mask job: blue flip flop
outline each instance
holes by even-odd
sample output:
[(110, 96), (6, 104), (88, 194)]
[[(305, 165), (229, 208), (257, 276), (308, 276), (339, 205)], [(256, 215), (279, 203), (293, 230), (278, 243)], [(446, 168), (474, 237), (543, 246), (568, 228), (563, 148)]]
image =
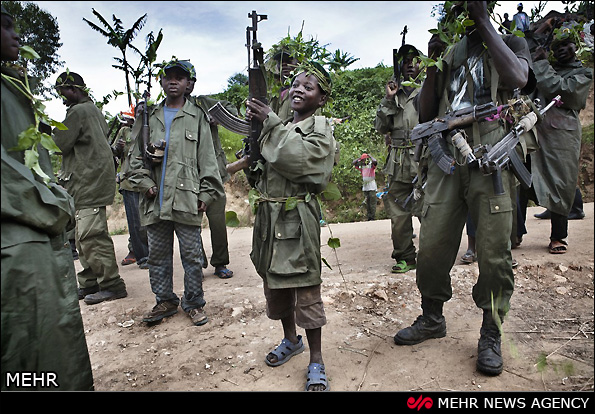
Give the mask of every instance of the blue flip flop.
[(325, 387), (324, 391), (329, 391), (330, 387), (326, 375), (325, 370), (325, 366), (322, 364), (314, 363), (310, 363), (308, 367), (307, 381), (306, 384), (305, 391), (309, 391), (309, 387), (312, 385), (322, 385)]
[(224, 268), (215, 271), (214, 274), (220, 278), (223, 279), (227, 279), (233, 277), (233, 272), (225, 267), (222, 267)]
[(286, 362), (294, 356), (304, 351), (305, 347), (302, 340), (302, 336), (298, 335), (298, 343), (294, 344), (285, 337), (278, 346), (268, 354), (274, 354), (277, 358), (277, 362), (270, 362), (266, 356), (265, 359), (266, 364), (272, 367), (280, 366)]

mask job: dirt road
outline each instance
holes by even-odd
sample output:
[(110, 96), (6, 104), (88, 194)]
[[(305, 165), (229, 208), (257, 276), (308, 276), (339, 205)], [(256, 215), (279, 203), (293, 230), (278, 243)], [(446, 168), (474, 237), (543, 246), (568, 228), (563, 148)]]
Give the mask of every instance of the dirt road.
[[(511, 311), (504, 325), (503, 348), (505, 370), (499, 377), (486, 377), (475, 370), (481, 313), (472, 302), (471, 291), (478, 272), (477, 265), (456, 265), (451, 272), (454, 296), (445, 306), (448, 336), (409, 347), (397, 347), (391, 339), (397, 330), (410, 325), (420, 311), (420, 298), (415, 283), (415, 271), (399, 275), (390, 273), (391, 259), (390, 224), (388, 220), (333, 225), (322, 229), (322, 240), (325, 244), (330, 232), (342, 242), (336, 253), (324, 245), (322, 254), (333, 268), (323, 270), (323, 291), (328, 323), (323, 329), (323, 353), (332, 391), (540, 391), (593, 390), (594, 355), (593, 334), (594, 302), (593, 203), (585, 204), (586, 218), (569, 222), (569, 253), (554, 256), (547, 252), (550, 223), (532, 216), (542, 208), (529, 208), (528, 231), (520, 248), (513, 250), (513, 257), (519, 261)], [(209, 322), (201, 327), (192, 326), (188, 317), (182, 311), (157, 325), (149, 326), (141, 322), (142, 317), (154, 304), (147, 271), (132, 265), (119, 267), (128, 287), (128, 298), (91, 306), (80, 303), (97, 391), (301, 391), (305, 384), (308, 350), (276, 369), (265, 365), (264, 356), (283, 338), (280, 323), (266, 318), (261, 283), (249, 259), (252, 228), (229, 229), (232, 279), (222, 280), (213, 275), (213, 267), (206, 268), (204, 284)], [(183, 273), (176, 245), (174, 259), (176, 292), (183, 292)], [(127, 254), (127, 235), (114, 236), (118, 261)], [(209, 234), (207, 229), (202, 233), (208, 257), (210, 253)], [(467, 240), (463, 237), (459, 254), (465, 250)]]

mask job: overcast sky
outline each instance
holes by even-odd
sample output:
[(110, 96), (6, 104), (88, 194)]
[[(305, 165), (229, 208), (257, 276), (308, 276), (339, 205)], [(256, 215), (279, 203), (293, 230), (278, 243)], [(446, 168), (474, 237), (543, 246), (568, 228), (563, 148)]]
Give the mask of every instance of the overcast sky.
[[(213, 94), (226, 90), (228, 78), (239, 72), (246, 73), (248, 59), (246, 47), (246, 27), (251, 24), (248, 14), (253, 10), (269, 17), (258, 25), (258, 39), (266, 50), (288, 34), (295, 36), (303, 25), (304, 39), (314, 38), (332, 52), (338, 49), (358, 59), (349, 69), (374, 67), (381, 63), (392, 65), (392, 49), (401, 45), (401, 32), (406, 24), (409, 30), (405, 41), (425, 52), (430, 35), (428, 30), (436, 27), (436, 18), (431, 16), (433, 6), (444, 2), (423, 1), (209, 1), (33, 1), (58, 20), (61, 46), (57, 53), (66, 64), (60, 71), (67, 69), (81, 74), (95, 99), (100, 100), (114, 90), (125, 91), (124, 74), (111, 66), (117, 63), (113, 57), (121, 57), (120, 51), (107, 43), (107, 39), (84, 22), (83, 18), (103, 27), (91, 10), (96, 9), (113, 27), (112, 14), (120, 19), (127, 30), (139, 18), (147, 12), (147, 21), (133, 43), (141, 52), (146, 49), (146, 36), (152, 31), (155, 35), (162, 29), (164, 38), (158, 50), (157, 63), (174, 57), (191, 60), (197, 71), (195, 94)], [(47, 113), (55, 120), (63, 121), (66, 109), (60, 100), (46, 101)], [(122, 95), (104, 108), (112, 115), (127, 108), (127, 98)], [(516, 13), (517, 1), (500, 1), (495, 13), (512, 15)], [(548, 1), (546, 10), (563, 10), (562, 2)], [(538, 1), (522, 2), (528, 15)], [(135, 67), (139, 59), (132, 51), (127, 55)], [(156, 96), (158, 88), (151, 95)]]

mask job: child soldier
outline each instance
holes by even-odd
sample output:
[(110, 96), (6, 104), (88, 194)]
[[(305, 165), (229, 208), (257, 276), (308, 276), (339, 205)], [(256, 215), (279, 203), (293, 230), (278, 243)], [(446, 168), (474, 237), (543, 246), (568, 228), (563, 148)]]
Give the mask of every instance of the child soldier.
[(300, 67), (289, 91), (289, 97), (294, 114), (293, 120), (285, 125), (270, 107), (256, 100), (247, 102), (246, 118), (263, 121), (263, 129), (259, 140), (261, 153), (265, 161), (258, 167), (259, 175), (254, 186), (260, 194), (255, 219), (251, 258), (259, 275), (263, 278), (268, 317), (282, 322), (284, 337), (280, 345), (268, 354), (264, 361), (271, 366), (279, 366), (305, 349), (302, 339), (296, 332), (296, 324), (305, 329), (310, 349), (310, 363), (308, 367), (306, 391), (323, 391), (329, 389), (321, 348), (321, 332), (326, 320), (321, 296), (320, 207), (315, 196), (325, 188), (331, 176), (335, 153), (335, 142), (330, 124), (325, 117), (313, 115), (328, 101), (331, 92), (329, 74), (318, 64)]
[[(20, 143), (18, 137), (36, 123), (31, 101), (24, 94), (24, 80), (18, 72), (3, 64), (19, 60), (20, 40), (15, 31), (12, 15), (1, 5), (1, 57), (2, 61), (1, 100), (1, 215), (2, 219), (1, 268), (1, 390), (37, 390), (90, 391), (94, 389), (92, 372), (76, 290), (76, 274), (70, 246), (65, 232), (66, 226), (74, 226), (74, 209), (72, 197), (54, 182), (44, 183), (42, 178), (25, 166), (25, 151), (13, 149)], [(53, 176), (49, 153), (39, 145), (39, 167), (48, 177)], [(33, 386), (22, 386), (18, 377), (27, 374), (44, 381), (33, 381)]]
[[(181, 306), (197, 327), (209, 321), (203, 309), (205, 304), (203, 288), (201, 226), (202, 216), (208, 206), (221, 196), (224, 190), (218, 171), (207, 115), (204, 111), (186, 99), (184, 95), (191, 77), (190, 70), (177, 59), (173, 59), (164, 66), (161, 76), (161, 85), (166, 95), (166, 99), (156, 106), (147, 109), (149, 113), (148, 124), (150, 142), (145, 149), (141, 134), (136, 139), (139, 145), (135, 146), (131, 161), (130, 184), (141, 193), (140, 207), (141, 225), (146, 226), (149, 245), (149, 272), (151, 287), (157, 303), (143, 320), (148, 323), (153, 323), (177, 313), (180, 300), (173, 290), (173, 251), (174, 231), (179, 241), (181, 258), (184, 269), (184, 294), (181, 300)], [(158, 146), (162, 142), (162, 156), (156, 156), (157, 151), (151, 152), (151, 147)]]
[(114, 163), (112, 151), (107, 140), (108, 126), (103, 115), (89, 96), (84, 80), (79, 74), (67, 71), (61, 74), (56, 81), (56, 88), (68, 108), (64, 122), (68, 130), (53, 129), (54, 139), (63, 156), (63, 169), (59, 175), (60, 181), (69, 193), (73, 196), (76, 210), (76, 223), (75, 236), (80, 262), (84, 269), (77, 274), (79, 285), (79, 299), (90, 305), (105, 301), (123, 298), (127, 296), (126, 286), (119, 273), (113, 242), (108, 230), (106, 206), (113, 204), (116, 188)]
[[(510, 192), (513, 187), (514, 176), (511, 170), (502, 170), (505, 194), (497, 194), (492, 184), (492, 178), (464, 160), (460, 152), (456, 153), (458, 166), (452, 175), (445, 175), (430, 156), (421, 224), (416, 280), (421, 296), (422, 313), (411, 326), (397, 332), (393, 340), (399, 345), (414, 345), (432, 338), (440, 338), (446, 336), (446, 324), (442, 305), (452, 297), (450, 271), (457, 257), (463, 228), (469, 211), (476, 228), (476, 242), (478, 263), (480, 272), (472, 293), (475, 304), (483, 313), (476, 363), (478, 371), (490, 375), (499, 375), (503, 369), (501, 346), (501, 324), (509, 308), (514, 286), (510, 237), (515, 210)], [(446, 19), (454, 19), (465, 11), (464, 5), (475, 25), (467, 27), (467, 34), (445, 55), (443, 71), (430, 66), (419, 96), (419, 122), (427, 122), (452, 110), (488, 103), (507, 102), (518, 88), (522, 94), (532, 93), (535, 83), (528, 46), (525, 40), (512, 35), (501, 37), (490, 22), (488, 8), (494, 5), (478, 1), (452, 4), (446, 14)], [(478, 142), (484, 145), (496, 145), (509, 131), (507, 124), (491, 123), (473, 124), (466, 128), (466, 134), (470, 142)], [(446, 46), (434, 35), (428, 45), (428, 56), (436, 58)]]

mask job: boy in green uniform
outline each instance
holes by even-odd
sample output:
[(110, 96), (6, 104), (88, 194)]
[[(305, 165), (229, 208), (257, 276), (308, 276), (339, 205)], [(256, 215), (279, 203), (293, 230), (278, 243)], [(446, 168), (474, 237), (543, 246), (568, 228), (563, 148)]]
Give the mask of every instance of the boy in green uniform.
[(414, 161), (414, 146), (410, 139), (411, 130), (418, 124), (418, 113), (415, 105), (420, 89), (410, 86), (405, 86), (400, 83), (405, 80), (414, 80), (418, 75), (420, 71), (418, 58), (420, 54), (416, 48), (410, 45), (403, 45), (397, 53), (401, 64), (400, 76), (402, 79), (392, 80), (387, 83), (385, 96), (381, 101), (376, 113), (375, 128), (381, 134), (390, 134), (389, 151), (384, 171), (388, 177), (389, 183), (388, 192), (383, 198), (387, 213), (391, 221), (391, 237), (393, 245), (393, 250), (391, 256), (397, 263), (392, 267), (392, 273), (403, 273), (416, 268), (416, 250), (413, 240), (413, 217), (410, 206), (404, 208), (400, 205), (414, 190), (413, 182), (418, 172), (418, 163)]
[[(148, 158), (141, 135), (136, 138), (139, 145), (135, 146), (131, 160), (130, 184), (141, 193), (140, 208), (141, 225), (147, 226), (149, 246), (149, 272), (151, 287), (157, 303), (143, 320), (148, 323), (153, 323), (177, 313), (179, 303), (195, 325), (203, 325), (209, 320), (203, 308), (205, 304), (203, 288), (203, 260), (201, 236), (201, 225), (203, 214), (210, 205), (223, 194), (224, 190), (217, 167), (209, 123), (205, 112), (184, 97), (191, 75), (187, 67), (176, 59), (165, 65), (161, 79), (161, 85), (166, 95), (165, 100), (149, 109), (148, 123), (150, 144), (164, 143), (163, 156), (143, 164), (143, 158)], [(173, 251), (174, 231), (179, 241), (181, 258), (184, 269), (184, 294), (181, 301), (173, 291)]]
[[(491, 176), (485, 175), (475, 166), (466, 163), (464, 156), (449, 143), (451, 153), (455, 154), (457, 165), (452, 175), (445, 174), (433, 160), (429, 162), (422, 214), (416, 281), (422, 297), (422, 315), (409, 327), (401, 330), (393, 337), (397, 345), (413, 345), (431, 338), (440, 338), (446, 336), (446, 323), (442, 312), (443, 304), (452, 297), (450, 271), (457, 258), (463, 228), (469, 211), (476, 226), (476, 246), (480, 274), (473, 290), (473, 298), (477, 307), (483, 310), (483, 319), (478, 346), (477, 370), (493, 376), (501, 373), (503, 366), (500, 344), (501, 340), (500, 325), (508, 309), (514, 286), (510, 238), (515, 210), (510, 192), (514, 187), (515, 178), (511, 170), (502, 170), (503, 195), (495, 194)], [(486, 2), (465, 2), (471, 20), (475, 23), (445, 58), (445, 66), (440, 73), (436, 67), (430, 67), (420, 93), (419, 122), (427, 122), (450, 111), (480, 104), (508, 102), (517, 88), (524, 94), (530, 93), (535, 85), (528, 48), (524, 39), (513, 36), (501, 37), (489, 20)], [(500, 122), (485, 122), (469, 126), (465, 130), (471, 146), (496, 144), (508, 133), (510, 126)], [(436, 58), (445, 45), (435, 35), (428, 44), (429, 56)], [(447, 14), (448, 19), (465, 11), (456, 4)]]
[(83, 270), (78, 273), (79, 297), (89, 304), (95, 304), (108, 300), (123, 298), (127, 296), (125, 282), (120, 276), (113, 243), (107, 226), (106, 206), (113, 204), (116, 188), (114, 163), (112, 151), (107, 140), (108, 125), (103, 115), (89, 97), (82, 77), (75, 72), (64, 72), (57, 78), (56, 88), (68, 108), (64, 122), (68, 130), (53, 129), (54, 139), (63, 156), (63, 169), (58, 177), (65, 188), (74, 198), (76, 213), (76, 242)]
[[(70, 245), (64, 229), (74, 225), (74, 204), (71, 196), (54, 182), (46, 184), (24, 164), (25, 156), (24, 151), (11, 149), (17, 146), (19, 134), (36, 124), (31, 101), (15, 85), (24, 88), (20, 75), (3, 64), (1, 87), (1, 167), (2, 222), (1, 253), (1, 390), (42, 390), (93, 391), (93, 379), (76, 290), (76, 275)], [(16, 61), (19, 55), (19, 36), (15, 33), (12, 17), (2, 5), (1, 18), (1, 62)], [(32, 387), (20, 387), (9, 379), (9, 374), (15, 377), (20, 374), (35, 374), (48, 382), (37, 381)], [(47, 176), (54, 177), (48, 152), (39, 145), (39, 165)]]
[[(206, 214), (208, 220), (211, 238), (211, 244), (212, 252), (210, 263), (215, 269), (214, 274), (222, 279), (227, 279), (233, 277), (233, 271), (226, 267), (230, 262), (225, 212), (226, 204), (226, 195), (224, 191), (222, 196), (214, 201), (207, 207)], [(233, 115), (237, 116), (237, 110), (232, 104), (226, 101), (220, 101), (204, 95), (192, 96), (196, 80), (196, 72), (194, 66), (188, 61), (180, 61), (190, 69), (191, 77), (188, 88), (186, 92), (186, 97), (202, 109), (207, 114), (211, 107), (219, 102)], [(209, 120), (218, 169), (223, 185), (232, 177), (226, 169), (227, 163), (227, 158), (221, 144), (218, 129), (218, 123), (209, 116)]]
[(294, 114), (293, 121), (285, 125), (271, 108), (256, 100), (247, 102), (246, 118), (263, 121), (263, 128), (259, 140), (261, 153), (265, 161), (258, 166), (259, 175), (254, 186), (260, 194), (255, 219), (251, 258), (259, 275), (263, 278), (268, 318), (281, 320), (285, 337), (280, 345), (268, 354), (264, 362), (271, 366), (277, 366), (286, 362), (294, 355), (304, 350), (302, 339), (296, 332), (296, 324), (305, 329), (310, 349), (310, 360), (306, 390), (329, 390), (321, 349), (321, 332), (326, 320), (320, 290), (321, 278), (320, 227), (320, 206), (315, 196), (325, 188), (331, 176), (335, 153), (335, 142), (330, 124), (324, 116), (313, 116), (315, 112), (325, 104), (330, 95), (330, 78), (321, 66), (313, 67), (298, 71), (289, 92), (289, 98)]

